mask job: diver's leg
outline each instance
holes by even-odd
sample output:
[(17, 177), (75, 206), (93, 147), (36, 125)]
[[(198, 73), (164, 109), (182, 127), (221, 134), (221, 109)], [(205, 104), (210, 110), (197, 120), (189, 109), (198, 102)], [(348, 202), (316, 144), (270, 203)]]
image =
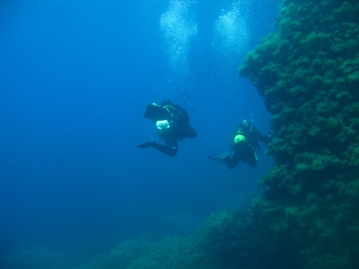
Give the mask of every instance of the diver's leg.
[(137, 145), (137, 147), (142, 148), (152, 147), (170, 156), (175, 156), (177, 153), (178, 147), (176, 146), (172, 146), (172, 147), (167, 145), (159, 144), (154, 141), (149, 141), (142, 144)]
[(229, 153), (227, 152), (225, 152), (215, 157), (213, 157), (209, 155), (207, 155), (208, 158), (215, 161), (219, 163), (223, 163), (225, 160), (229, 155)]
[(176, 136), (174, 135), (168, 135), (166, 141), (166, 145), (156, 143), (156, 142), (151, 143), (150, 146), (156, 149), (169, 156), (176, 156), (178, 149), (178, 140)]
[(226, 164), (229, 169), (234, 169), (238, 164), (241, 159), (240, 151), (238, 150), (234, 150), (232, 154), (232, 158), (231, 159), (228, 155), (228, 157), (224, 159)]
[(155, 143), (152, 145), (150, 145), (154, 148), (158, 150), (167, 155), (172, 156), (176, 156), (178, 149), (178, 147), (173, 147), (166, 145)]
[(156, 144), (155, 140), (152, 138), (151, 140), (141, 144), (137, 145), (137, 147), (142, 148), (146, 148), (152, 146), (154, 144)]

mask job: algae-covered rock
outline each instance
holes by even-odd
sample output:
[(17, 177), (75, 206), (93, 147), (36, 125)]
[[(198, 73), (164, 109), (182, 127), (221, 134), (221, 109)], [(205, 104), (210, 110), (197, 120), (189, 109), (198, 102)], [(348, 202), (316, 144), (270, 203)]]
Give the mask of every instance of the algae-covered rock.
[[(264, 99), (268, 110), (272, 115), (273, 140), (268, 146), (268, 153), (273, 156), (277, 163), (261, 180), (261, 186), (267, 187), (262, 204), (276, 204), (274, 212), (260, 206), (257, 214), (266, 219), (273, 219), (270, 224), (271, 238), (278, 238), (278, 244), (284, 240), (293, 246), (296, 251), (288, 250), (293, 259), (287, 266), (291, 268), (359, 268), (357, 257), (359, 253), (359, 230), (355, 228), (359, 225), (359, 195), (358, 183), (359, 175), (359, 57), (358, 49), (359, 35), (359, 2), (352, 0), (343, 1), (335, 0), (309, 1), (283, 0), (276, 24), (278, 31), (264, 39), (262, 44), (250, 52), (239, 70), (239, 74), (250, 79)], [(286, 230), (286, 240), (282, 230)], [(284, 254), (278, 254), (278, 259)]]

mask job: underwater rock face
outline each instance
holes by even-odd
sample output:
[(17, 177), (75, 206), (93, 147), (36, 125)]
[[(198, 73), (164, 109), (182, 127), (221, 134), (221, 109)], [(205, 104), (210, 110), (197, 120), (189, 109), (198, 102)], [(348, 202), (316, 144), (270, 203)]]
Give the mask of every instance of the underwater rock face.
[(247, 54), (244, 64), (239, 71), (241, 76), (249, 78), (263, 97), (268, 110), (272, 115), (273, 140), (268, 146), (268, 153), (274, 157), (277, 164), (262, 179), (261, 184), (268, 188), (264, 195), (255, 205), (257, 218), (268, 225), (272, 237), (285, 246), (279, 248), (282, 257), (291, 257), (283, 267), (292, 268), (359, 268), (358, 256), (359, 250), (359, 85), (359, 2), (355, 0), (330, 0), (314, 1), (284, 0), (281, 5), (280, 12), (276, 22), (277, 32), (266, 37), (260, 45)]

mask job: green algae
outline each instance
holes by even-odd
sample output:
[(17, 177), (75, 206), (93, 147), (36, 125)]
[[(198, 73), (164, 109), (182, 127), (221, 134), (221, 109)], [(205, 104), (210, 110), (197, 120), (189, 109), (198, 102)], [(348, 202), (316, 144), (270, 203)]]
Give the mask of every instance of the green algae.
[[(269, 187), (262, 198), (266, 204), (275, 203), (277, 209), (275, 213), (264, 209), (258, 213), (268, 218), (272, 213), (271, 234), (280, 241), (281, 230), (287, 229), (287, 243), (295, 246), (296, 252), (290, 251), (293, 259), (288, 268), (355, 268), (359, 266), (355, 258), (359, 253), (359, 247), (356, 241), (359, 236), (358, 230), (349, 227), (359, 227), (359, 218), (356, 213), (359, 209), (359, 193), (358, 189), (359, 169), (359, 77), (358, 46), (359, 4), (354, 1), (320, 1), (316, 3), (309, 1), (283, 1), (276, 24), (278, 32), (266, 38), (262, 44), (250, 52), (250, 62), (246, 59), (239, 71), (240, 75), (250, 79), (264, 99), (268, 110), (272, 115), (272, 130), (275, 135), (272, 142), (268, 145), (268, 151), (278, 163), (262, 178), (261, 185)], [(278, 48), (274, 49), (272, 44), (278, 41)], [(322, 261), (325, 256), (329, 261)], [(281, 56), (276, 58), (280, 50)], [(282, 210), (282, 215), (277, 217)]]

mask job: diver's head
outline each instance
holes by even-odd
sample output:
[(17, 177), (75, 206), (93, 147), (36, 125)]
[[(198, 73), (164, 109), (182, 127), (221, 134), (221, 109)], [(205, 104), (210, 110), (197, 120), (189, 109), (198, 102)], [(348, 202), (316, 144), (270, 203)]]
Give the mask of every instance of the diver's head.
[(247, 120), (243, 120), (242, 125), (247, 126), (249, 126), (249, 122)]

